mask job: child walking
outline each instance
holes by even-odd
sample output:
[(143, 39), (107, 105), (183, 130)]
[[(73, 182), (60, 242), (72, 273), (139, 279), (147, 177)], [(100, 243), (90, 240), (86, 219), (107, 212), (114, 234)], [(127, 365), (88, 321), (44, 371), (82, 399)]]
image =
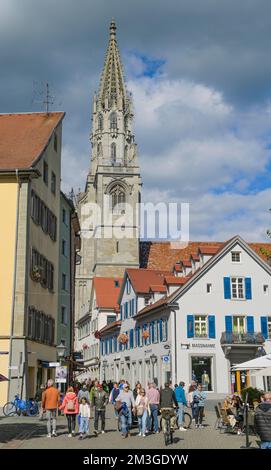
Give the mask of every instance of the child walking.
[(88, 435), (89, 435), (89, 429), (90, 411), (90, 407), (85, 396), (81, 398), (81, 403), (79, 408), (80, 422), (79, 430), (80, 434), (79, 439), (83, 439), (83, 434)]

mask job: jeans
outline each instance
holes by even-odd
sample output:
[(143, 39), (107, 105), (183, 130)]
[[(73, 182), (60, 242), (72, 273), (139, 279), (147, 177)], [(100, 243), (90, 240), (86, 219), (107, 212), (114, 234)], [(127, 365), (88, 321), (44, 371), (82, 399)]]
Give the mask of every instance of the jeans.
[(195, 421), (196, 425), (200, 424), (201, 425), (202, 423), (204, 411), (204, 407), (202, 406), (199, 406), (195, 407)]
[(86, 433), (84, 434), (89, 434), (89, 418), (87, 417), (81, 417), (80, 420), (80, 425), (79, 430), (80, 434)]
[(52, 426), (52, 430), (54, 434), (56, 431), (56, 422), (57, 410), (55, 409), (49, 409), (51, 410), (46, 410), (47, 426), (47, 433), (50, 434), (51, 434), (51, 424)]
[(178, 426), (181, 427), (183, 426), (184, 422), (184, 403), (180, 402), (178, 402), (178, 412), (177, 410), (178, 416)]
[(161, 411), (161, 416), (162, 414), (161, 421), (161, 426), (164, 433), (166, 430), (166, 421), (165, 414), (169, 414), (170, 416), (170, 429), (173, 430), (174, 430), (175, 422), (175, 412), (173, 408), (162, 408)]
[(129, 409), (127, 415), (123, 415), (123, 413), (122, 412), (120, 417), (121, 419), (121, 430), (122, 434), (127, 435), (131, 428), (132, 422), (132, 413), (131, 409)]
[(271, 442), (267, 441), (262, 441), (260, 445), (260, 448), (263, 449), (271, 449)]
[(156, 404), (150, 404), (150, 408), (151, 414), (147, 419), (147, 426), (149, 431), (153, 430), (152, 429), (152, 424), (153, 422), (154, 431), (157, 432), (158, 432), (159, 427), (158, 424), (158, 405)]
[(95, 408), (94, 426), (95, 431), (98, 431), (99, 419), (101, 419), (101, 430), (104, 431), (105, 427), (105, 410), (98, 410)]
[(138, 415), (138, 420), (139, 432), (143, 434), (145, 434), (146, 430), (146, 426), (147, 420), (148, 415), (147, 410), (144, 410), (143, 415), (139, 416)]
[(76, 420), (76, 414), (74, 413), (70, 414), (66, 414), (68, 425), (68, 433), (71, 434), (75, 432)]

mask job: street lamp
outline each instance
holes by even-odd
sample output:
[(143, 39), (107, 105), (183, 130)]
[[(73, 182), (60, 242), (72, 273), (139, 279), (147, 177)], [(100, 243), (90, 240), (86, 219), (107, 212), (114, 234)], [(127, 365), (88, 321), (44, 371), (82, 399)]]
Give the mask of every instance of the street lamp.
[(154, 374), (154, 367), (157, 361), (157, 355), (156, 357), (153, 353), (150, 357), (150, 358), (152, 365), (152, 372), (153, 380), (155, 383)]
[(105, 377), (106, 373), (106, 367), (108, 363), (108, 361), (106, 360), (103, 361), (104, 376), (104, 382), (106, 379), (106, 375)]
[(66, 347), (62, 342), (61, 340), (61, 342), (56, 348), (57, 352), (57, 356), (60, 361), (61, 364), (61, 361), (64, 357), (66, 349)]

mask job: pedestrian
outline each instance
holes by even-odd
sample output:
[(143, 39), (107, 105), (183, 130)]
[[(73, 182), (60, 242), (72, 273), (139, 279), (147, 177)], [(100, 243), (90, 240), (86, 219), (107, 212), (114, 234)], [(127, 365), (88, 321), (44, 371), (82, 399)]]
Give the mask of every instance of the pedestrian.
[[(109, 397), (109, 401), (115, 408), (116, 400), (120, 392), (117, 382), (114, 382), (112, 391), (111, 392)], [(114, 412), (116, 421), (117, 431), (118, 429), (118, 423), (119, 417), (119, 413), (114, 407)]]
[(98, 436), (99, 418), (101, 421), (101, 433), (104, 434), (105, 432), (105, 416), (106, 406), (108, 402), (108, 394), (104, 391), (103, 386), (102, 384), (99, 384), (96, 391), (94, 392), (93, 397), (93, 404), (95, 412), (94, 419), (94, 433)]
[(171, 432), (174, 432), (175, 418), (175, 413), (174, 408), (177, 408), (178, 404), (176, 399), (175, 394), (171, 387), (169, 383), (165, 383), (165, 385), (163, 389), (161, 389), (160, 396), (160, 408), (162, 416), (162, 428), (164, 433), (165, 431), (166, 421), (163, 415), (164, 413), (169, 411), (170, 413), (170, 426)]
[(39, 420), (42, 421), (43, 419), (44, 409), (43, 411), (42, 404), (42, 395), (45, 389), (45, 387), (42, 383), (39, 388), (37, 390), (36, 394), (34, 398), (37, 403), (38, 403), (39, 413)]
[(146, 429), (147, 419), (150, 414), (150, 413), (149, 401), (146, 395), (145, 389), (141, 388), (140, 391), (137, 396), (135, 402), (135, 407), (136, 413), (138, 420), (139, 432), (138, 436), (146, 437)]
[(187, 406), (187, 402), (184, 388), (185, 384), (182, 380), (177, 387), (176, 387), (174, 392), (178, 405), (178, 412), (177, 410), (178, 416), (178, 426), (180, 431), (184, 431), (188, 430), (184, 428), (184, 407)]
[(158, 434), (159, 432), (158, 417), (158, 413), (160, 398), (160, 394), (158, 389), (157, 388), (155, 383), (151, 383), (148, 390), (147, 391), (146, 395), (148, 399), (149, 403), (150, 410), (150, 414), (148, 418), (147, 427), (149, 431), (150, 433), (153, 427), (154, 432)]
[(59, 390), (54, 387), (54, 381), (50, 378), (47, 383), (47, 388), (42, 394), (42, 409), (46, 411), (47, 427), (47, 437), (49, 438), (57, 436), (56, 431), (56, 426), (57, 410), (60, 403), (60, 394)]
[(79, 408), (78, 399), (74, 391), (74, 387), (69, 387), (66, 394), (65, 395), (63, 402), (59, 408), (60, 410), (64, 409), (64, 414), (66, 415), (68, 426), (68, 437), (75, 437), (76, 416), (79, 412)]
[(116, 401), (116, 407), (119, 406), (118, 403), (121, 402), (121, 407), (120, 408), (119, 413), (121, 421), (121, 430), (123, 438), (127, 438), (130, 434), (130, 430), (132, 425), (132, 411), (134, 411), (135, 403), (133, 392), (129, 388), (128, 384), (124, 383)]
[(137, 382), (133, 391), (133, 394), (135, 401), (137, 397), (140, 392), (142, 387), (140, 383), (141, 382)]
[(197, 388), (194, 390), (193, 395), (193, 405), (195, 408), (195, 427), (197, 428), (201, 428), (205, 427), (202, 424), (204, 413), (204, 408), (206, 397), (206, 392), (202, 390), (202, 385), (198, 384)]
[(79, 404), (80, 404), (83, 397), (85, 398), (88, 404), (90, 404), (90, 394), (87, 388), (87, 385), (85, 384), (83, 384), (82, 388), (79, 390), (78, 395), (78, 400)]
[(266, 392), (263, 397), (261, 404), (258, 405), (255, 411), (255, 427), (256, 431), (259, 436), (261, 441), (260, 446), (261, 449), (271, 449), (271, 392)]
[(190, 406), (192, 415), (192, 423), (195, 424), (195, 407), (193, 401), (193, 392), (195, 391), (196, 387), (196, 385), (194, 385), (190, 384), (188, 390), (187, 398), (188, 402), (188, 406)]
[(87, 437), (89, 434), (89, 430), (90, 410), (90, 406), (85, 397), (84, 396), (81, 398), (81, 402), (79, 406), (79, 410), (80, 422), (79, 430), (80, 434), (79, 439), (82, 439), (84, 433)]

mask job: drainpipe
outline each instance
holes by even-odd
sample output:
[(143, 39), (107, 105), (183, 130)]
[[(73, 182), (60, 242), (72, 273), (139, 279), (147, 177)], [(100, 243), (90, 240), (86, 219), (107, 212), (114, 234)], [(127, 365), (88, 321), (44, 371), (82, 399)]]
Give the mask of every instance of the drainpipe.
[[(13, 285), (12, 301), (11, 318), (10, 340), (9, 344), (9, 371), (8, 394), (8, 400), (15, 398), (10, 396), (11, 388), (11, 376), (13, 373), (11, 368), (12, 364), (12, 352), (14, 333), (14, 327), (15, 305), (16, 284), (17, 272), (17, 259), (18, 239), (19, 217), (19, 208), (20, 194), (21, 184), (19, 178), (19, 173), (17, 168), (16, 171), (16, 179), (18, 184), (17, 193), (17, 197), (16, 220), (16, 229), (15, 227), (16, 233), (15, 243), (14, 262)], [(18, 369), (18, 377), (20, 372), (19, 368)], [(20, 366), (18, 363), (18, 368)]]
[(175, 357), (175, 383), (177, 383), (177, 341), (176, 324), (176, 310), (174, 310), (174, 341)]

